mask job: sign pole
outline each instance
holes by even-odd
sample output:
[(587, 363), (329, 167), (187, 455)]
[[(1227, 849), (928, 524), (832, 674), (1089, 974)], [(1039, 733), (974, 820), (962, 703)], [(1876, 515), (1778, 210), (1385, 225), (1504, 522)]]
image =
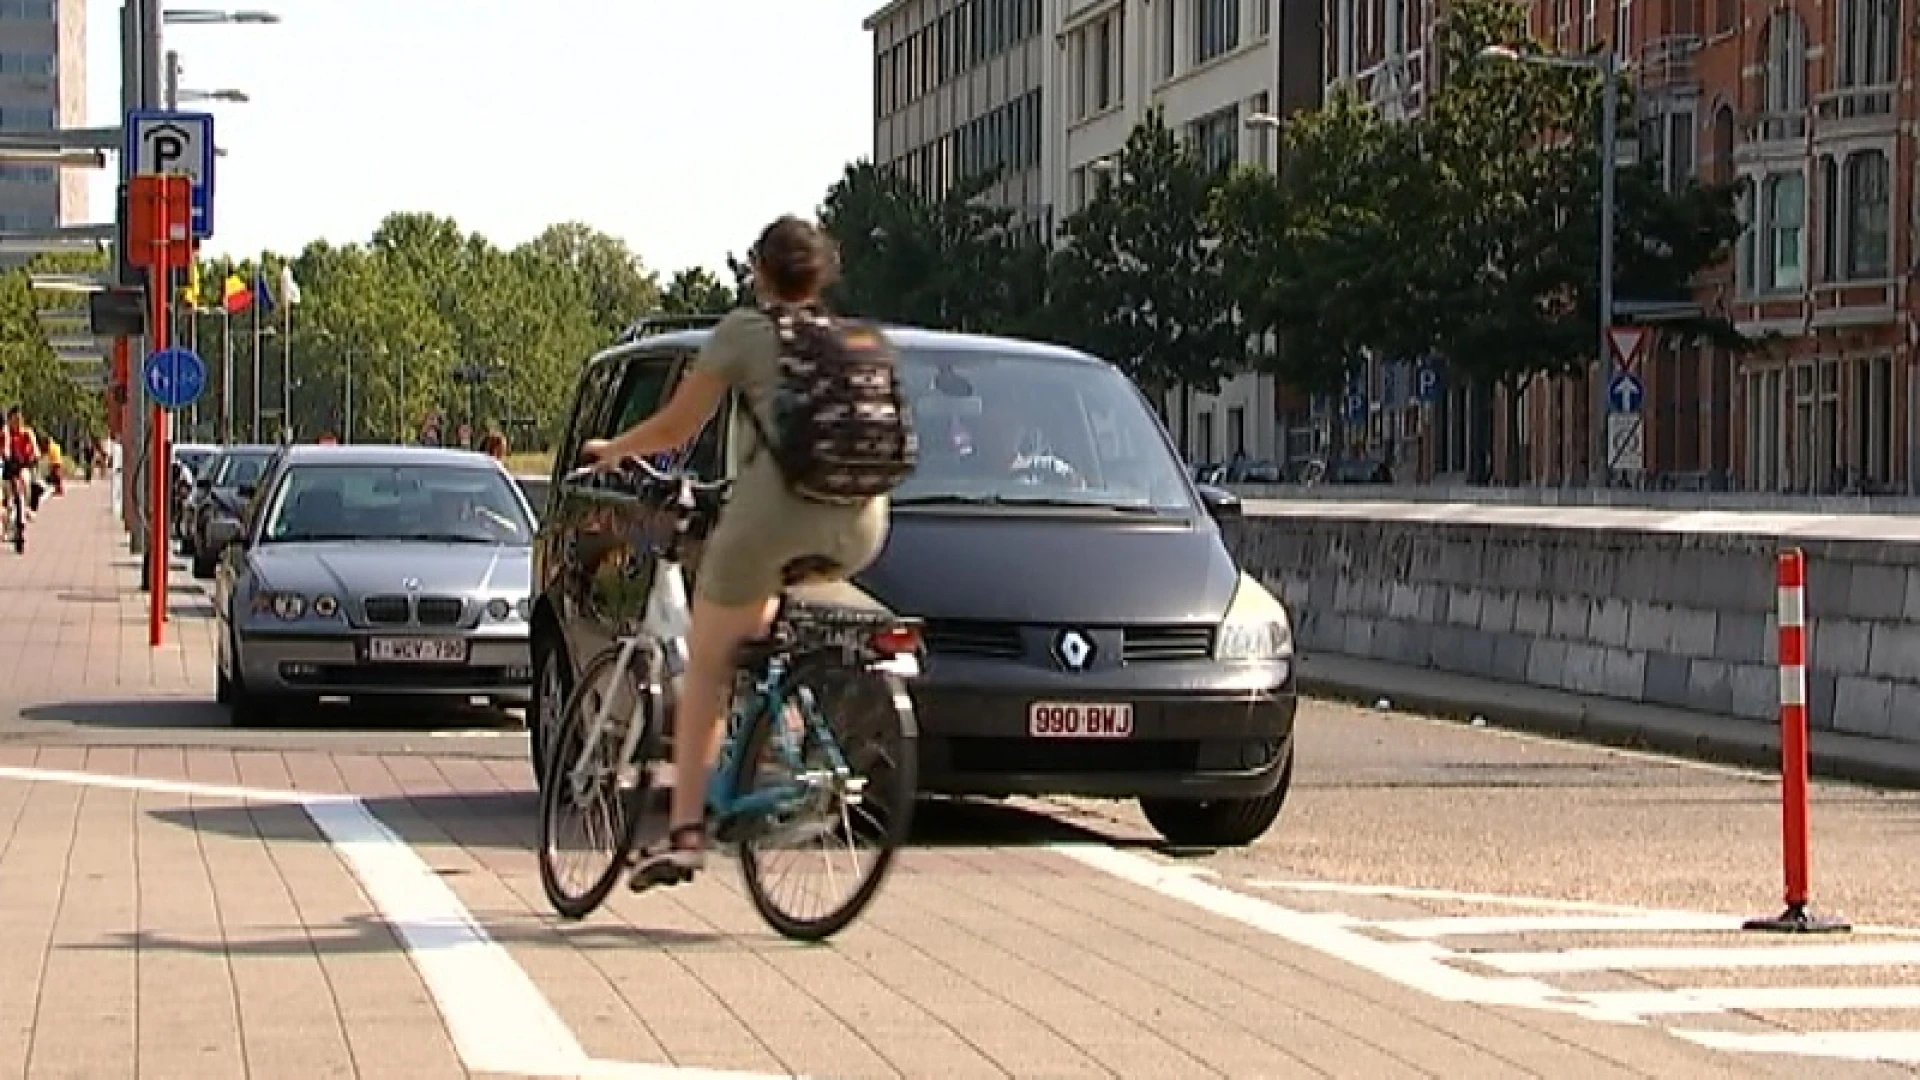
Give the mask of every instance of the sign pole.
[[(167, 413), (157, 401), (151, 406), (149, 451), (150, 465), (148, 556), (150, 561), (149, 646), (156, 647), (163, 645), (170, 549), (167, 531), (167, 514), (171, 490), (170, 464), (167, 443)], [(171, 219), (167, 184), (153, 184), (151, 197), (155, 204), (152, 220), (161, 224), (152, 240), (155, 255), (149, 268), (150, 338), (154, 352), (168, 347), (167, 303), (167, 286), (175, 243), (167, 224)]]

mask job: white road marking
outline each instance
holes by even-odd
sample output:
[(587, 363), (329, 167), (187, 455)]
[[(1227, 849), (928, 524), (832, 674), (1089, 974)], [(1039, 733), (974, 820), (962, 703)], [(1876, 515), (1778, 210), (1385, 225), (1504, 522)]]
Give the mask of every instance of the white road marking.
[(1481, 905), (1633, 917), (1655, 914), (1682, 916), (1697, 914), (1688, 912), (1671, 912), (1606, 903), (1548, 899), (1430, 888), (1304, 880), (1254, 879), (1242, 883), (1254, 888), (1363, 896), (1393, 899), (1420, 899)]
[(1055, 853), (1148, 890), (1305, 947), (1441, 1000), (1487, 1005), (1503, 1005), (1565, 1013), (1614, 1023), (1641, 1024), (1639, 1017), (1594, 1006), (1534, 979), (1479, 976), (1445, 962), (1458, 954), (1427, 941), (1381, 942), (1356, 930), (1367, 923), (1343, 914), (1296, 911), (1198, 878), (1147, 858), (1098, 844), (1049, 844)]
[(1642, 1016), (1706, 1014), (1734, 1011), (1837, 1011), (1867, 1009), (1894, 1010), (1920, 1008), (1920, 986), (1882, 987), (1834, 987), (1800, 986), (1796, 987), (1697, 987), (1642, 991), (1592, 991), (1582, 994), (1590, 1000), (1607, 1003)]
[(1505, 973), (1526, 974), (1640, 970), (1739, 969), (1813, 967), (1867, 967), (1920, 965), (1920, 944), (1905, 942), (1799, 945), (1684, 948), (1599, 948), (1525, 952), (1491, 952), (1462, 954), (1467, 958)]
[(1849, 1031), (1790, 1033), (1741, 1033), (1707, 1030), (1670, 1029), (1672, 1034), (1709, 1048), (1726, 1051), (1814, 1056), (1860, 1061), (1899, 1063), (1920, 1063), (1920, 1031)]
[(1370, 924), (1373, 929), (1408, 938), (1434, 938), (1501, 935), (1534, 933), (1736, 931), (1740, 929), (1742, 920), (1726, 916), (1654, 913), (1645, 915), (1566, 915), (1491, 917), (1442, 917), (1377, 921)]
[[(1440, 1000), (1561, 1012), (1605, 1022), (1643, 1026), (1660, 1017), (1716, 1015), (1745, 1010), (1834, 1010), (1920, 1008), (1920, 986), (1856, 987), (1695, 988), (1624, 991), (1570, 991), (1523, 975), (1546, 972), (1744, 966), (1873, 966), (1920, 962), (1920, 945), (1902, 942), (1708, 949), (1612, 949), (1479, 953), (1447, 949), (1431, 939), (1459, 935), (1569, 931), (1738, 931), (1741, 920), (1722, 915), (1432, 889), (1333, 882), (1271, 880), (1240, 882), (1242, 886), (1323, 894), (1433, 900), (1557, 912), (1551, 915), (1368, 920), (1337, 913), (1298, 911), (1199, 879), (1182, 867), (1101, 845), (1054, 845), (1051, 851), (1165, 897), (1284, 939)], [(1662, 1028), (1712, 1050), (1920, 1063), (1920, 1031), (1745, 1035)], [(1474, 975), (1454, 962), (1490, 960), (1508, 975), (1490, 978)], [(1385, 943), (1366, 935), (1365, 930), (1396, 932), (1406, 940)], [(1879, 928), (1889, 934), (1914, 934), (1912, 929)]]
[(394, 929), (431, 993), (463, 1064), (474, 1073), (623, 1080), (801, 1080), (790, 1076), (592, 1059), (545, 997), (503, 946), (494, 941), (447, 885), (399, 836), (377, 819), (361, 800), (351, 796), (205, 784), (57, 770), (0, 767), (0, 778), (301, 806), (354, 874), (384, 921)]

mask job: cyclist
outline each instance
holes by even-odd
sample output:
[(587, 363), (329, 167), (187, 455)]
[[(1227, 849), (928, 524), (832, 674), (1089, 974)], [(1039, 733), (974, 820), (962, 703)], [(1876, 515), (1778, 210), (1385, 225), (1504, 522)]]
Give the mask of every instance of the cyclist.
[[(799, 559), (831, 565), (836, 576), (856, 573), (877, 557), (887, 534), (888, 506), (884, 496), (847, 506), (810, 501), (790, 491), (755, 422), (736, 423), (734, 437), (745, 452), (727, 505), (705, 545), (695, 585), (687, 641), (688, 657), (673, 746), (675, 780), (667, 836), (643, 850), (632, 881), (635, 889), (687, 880), (703, 866), (707, 839), (704, 818), (707, 778), (724, 733), (721, 723), (734, 682), (735, 657), (741, 644), (766, 633), (776, 611), (785, 569)], [(598, 469), (611, 470), (628, 457), (645, 458), (690, 444), (732, 388), (757, 417), (769, 416), (780, 379), (782, 347), (773, 320), (761, 310), (736, 310), (719, 323), (670, 400), (652, 416), (611, 439), (589, 441), (582, 452)], [(789, 215), (765, 228), (750, 256), (757, 296), (768, 310), (816, 308), (834, 269), (835, 255), (825, 236), (814, 226)]]
[[(32, 513), (28, 506), (30, 476), (40, 457), (37, 437), (31, 428), (26, 425), (20, 406), (12, 406), (7, 410), (4, 434), (4, 465), (0, 467), (0, 477), (4, 478), (8, 495), (16, 497), (24, 515), (23, 521), (31, 521)], [(5, 503), (9, 506), (15, 505), (10, 497)]]

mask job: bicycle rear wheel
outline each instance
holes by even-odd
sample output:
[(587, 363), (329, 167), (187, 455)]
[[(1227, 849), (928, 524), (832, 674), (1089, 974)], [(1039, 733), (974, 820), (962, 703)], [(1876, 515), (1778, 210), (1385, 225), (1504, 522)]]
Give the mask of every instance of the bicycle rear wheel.
[[(618, 670), (619, 652), (613, 649), (595, 658), (581, 675), (552, 733), (541, 784), (537, 845), (542, 889), (557, 914), (577, 921), (600, 907), (627, 866), (645, 796), (645, 771), (619, 757), (630, 723), (644, 724), (635, 759), (642, 763), (654, 757), (658, 741), (659, 695), (644, 672)], [(591, 754), (582, 762), (582, 750), (603, 702), (607, 707), (605, 725)], [(567, 855), (582, 855), (576, 864), (569, 861)]]
[[(757, 912), (780, 934), (796, 940), (821, 941), (847, 927), (875, 897), (909, 831), (917, 789), (917, 726), (903, 680), (888, 674), (847, 666), (834, 655), (800, 660), (787, 682), (784, 707), (778, 713), (762, 708), (740, 745), (731, 787), (737, 799), (795, 784), (803, 776), (813, 777), (786, 806), (741, 825), (739, 847), (744, 883)], [(837, 748), (856, 782), (850, 785), (833, 781), (830, 746)], [(788, 866), (813, 868), (796, 888), (786, 888)], [(826, 900), (823, 911), (802, 912), (797, 903), (814, 896)]]

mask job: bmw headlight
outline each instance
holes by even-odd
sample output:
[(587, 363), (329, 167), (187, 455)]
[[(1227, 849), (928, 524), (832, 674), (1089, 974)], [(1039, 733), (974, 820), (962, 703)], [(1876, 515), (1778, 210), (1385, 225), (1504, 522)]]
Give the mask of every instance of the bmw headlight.
[(256, 615), (271, 614), (285, 621), (294, 621), (305, 615), (308, 605), (306, 597), (298, 593), (279, 591), (262, 591), (253, 594), (253, 610)]
[(1289, 660), (1294, 656), (1294, 642), (1290, 619), (1283, 604), (1255, 579), (1243, 573), (1218, 636), (1215, 652), (1216, 659), (1226, 662), (1261, 663)]

